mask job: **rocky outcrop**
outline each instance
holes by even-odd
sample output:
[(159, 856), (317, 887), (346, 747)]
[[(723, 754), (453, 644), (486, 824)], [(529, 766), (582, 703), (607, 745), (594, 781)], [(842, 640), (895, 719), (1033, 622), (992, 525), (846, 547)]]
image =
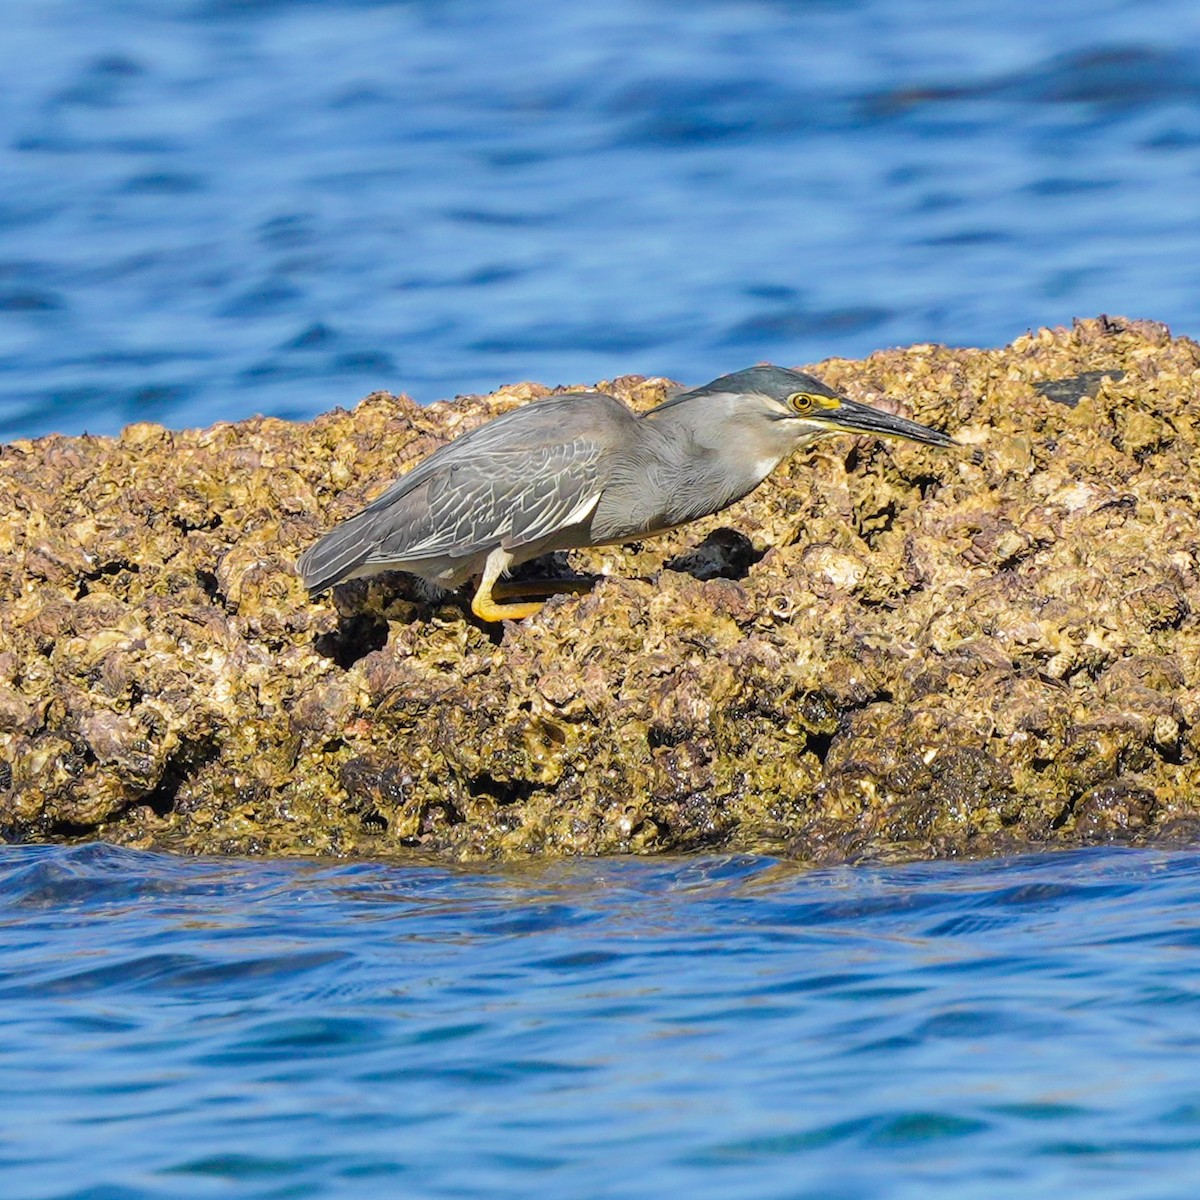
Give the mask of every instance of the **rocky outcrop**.
[[(55, 437), (7, 444), (0, 455), (0, 830), (10, 839), (89, 837), (207, 852), (427, 853), (453, 857), (747, 849), (815, 859), (979, 853), (1098, 840), (1188, 839), (1200, 825), (1200, 347), (1151, 323), (1101, 319), (1028, 335), (999, 351), (917, 346), (814, 367), (829, 384), (957, 434), (959, 451), (838, 437), (796, 457), (738, 507), (651, 543), (573, 554), (572, 566), (601, 576), (590, 595), (555, 597), (537, 617), (496, 629), (478, 624), (458, 598), (437, 599), (399, 575), (349, 585), (331, 600), (309, 601), (293, 568), (300, 549), (442, 441), (546, 390), (527, 384), (428, 408), (382, 393), (303, 425), (264, 418), (187, 433), (135, 424), (116, 439)], [(661, 400), (666, 381), (623, 378), (605, 386), (638, 408)]]

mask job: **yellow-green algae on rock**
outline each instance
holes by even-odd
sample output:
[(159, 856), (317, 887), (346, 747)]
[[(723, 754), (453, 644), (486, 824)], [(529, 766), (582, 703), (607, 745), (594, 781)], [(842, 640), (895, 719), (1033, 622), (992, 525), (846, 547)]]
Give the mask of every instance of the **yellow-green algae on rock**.
[[(1103, 318), (1026, 335), (1000, 351), (922, 346), (818, 364), (816, 373), (857, 399), (886, 404), (960, 436), (959, 451), (841, 437), (798, 455), (738, 507), (654, 542), (574, 554), (573, 567), (605, 575), (589, 596), (554, 598), (537, 617), (496, 630), (478, 625), (456, 601), (432, 602), (403, 577), (386, 576), (310, 602), (292, 565), (307, 543), (444, 440), (547, 390), (528, 384), (425, 408), (381, 392), (303, 425), (265, 418), (178, 433), (140, 423), (115, 439), (51, 437), (5, 445), (0, 455), (0, 830), (9, 839), (88, 837), (206, 852), (431, 853), (454, 858), (758, 848), (814, 860), (883, 855), (973, 854), (1100, 840), (1184, 840), (1200, 828), (1200, 347), (1154, 324)], [(668, 384), (629, 377), (603, 385), (640, 409), (660, 401)]]

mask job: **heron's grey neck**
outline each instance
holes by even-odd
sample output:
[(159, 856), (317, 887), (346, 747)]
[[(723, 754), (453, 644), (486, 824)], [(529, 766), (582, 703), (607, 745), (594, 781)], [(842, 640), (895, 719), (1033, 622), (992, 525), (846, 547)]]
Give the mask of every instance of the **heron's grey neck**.
[(793, 421), (771, 419), (768, 401), (759, 410), (737, 395), (710, 394), (645, 415), (635, 426), (637, 434), (610, 482), (608, 502), (602, 497), (596, 516), (597, 523), (617, 522), (617, 511), (628, 515), (629, 528), (622, 531), (630, 537), (665, 529), (717, 512), (752, 491), (798, 443)]
[(708, 463), (720, 469), (721, 475), (743, 487), (742, 494), (756, 486), (789, 454), (805, 441), (798, 424), (788, 419), (778, 419), (776, 407), (766, 400), (747, 404), (747, 397), (734, 394), (719, 393), (700, 396), (694, 401), (669, 407), (657, 415), (649, 414), (645, 423), (660, 431), (677, 456), (685, 461)]

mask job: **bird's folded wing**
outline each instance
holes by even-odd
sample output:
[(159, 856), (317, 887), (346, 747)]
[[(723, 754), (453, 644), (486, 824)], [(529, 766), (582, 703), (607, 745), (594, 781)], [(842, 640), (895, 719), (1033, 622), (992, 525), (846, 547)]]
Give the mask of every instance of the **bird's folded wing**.
[(498, 546), (511, 550), (536, 542), (558, 530), (585, 520), (599, 501), (601, 490), (597, 467), (603, 449), (591, 439), (578, 438), (564, 443), (496, 450), (469, 462), (449, 462), (429, 472), (423, 481), (384, 505), (386, 494), (372, 505), (378, 537), (370, 558), (381, 561), (409, 560), (447, 556), (464, 557)]

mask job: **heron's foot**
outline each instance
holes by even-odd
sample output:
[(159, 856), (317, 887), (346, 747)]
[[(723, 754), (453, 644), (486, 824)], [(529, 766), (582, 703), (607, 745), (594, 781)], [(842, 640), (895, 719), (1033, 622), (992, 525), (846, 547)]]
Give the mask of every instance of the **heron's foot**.
[(476, 594), (471, 603), (471, 609), (475, 616), (484, 622), (499, 622), (505, 620), (516, 620), (531, 616), (540, 611), (544, 605), (544, 601), (517, 603), (497, 603), (490, 595), (485, 595), (481, 592)]
[[(488, 555), (471, 604), (472, 611), (479, 620), (490, 622), (529, 617), (541, 610), (546, 596), (565, 591), (589, 590), (591, 581), (577, 580), (501, 580), (501, 576), (513, 564), (512, 554), (498, 547)], [(542, 598), (532, 602), (510, 603), (498, 602), (496, 595), (503, 597), (536, 595)]]
[[(491, 622), (522, 619), (541, 611), (547, 597), (560, 593), (583, 594), (591, 590), (595, 581), (587, 578), (514, 580), (495, 581), (489, 584), (485, 576), (471, 602), (472, 612), (481, 620)], [(535, 600), (525, 599), (513, 603), (517, 597), (539, 597)]]

